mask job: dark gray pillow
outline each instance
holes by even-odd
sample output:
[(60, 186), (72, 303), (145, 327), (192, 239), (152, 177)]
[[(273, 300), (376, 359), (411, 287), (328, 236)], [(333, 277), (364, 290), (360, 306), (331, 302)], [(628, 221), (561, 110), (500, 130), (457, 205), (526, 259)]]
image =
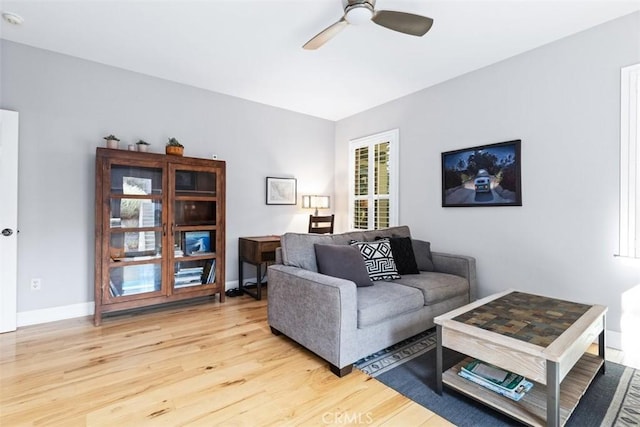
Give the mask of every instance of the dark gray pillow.
[(432, 260), (432, 256), (430, 246), (430, 242), (422, 241), (423, 240), (412, 239), (413, 250), (418, 269), (422, 271), (435, 271), (434, 265)]
[(318, 272), (327, 275), (352, 281), (359, 287), (372, 286), (373, 284), (369, 277), (364, 261), (357, 247), (354, 246), (342, 245), (314, 244), (315, 250)]

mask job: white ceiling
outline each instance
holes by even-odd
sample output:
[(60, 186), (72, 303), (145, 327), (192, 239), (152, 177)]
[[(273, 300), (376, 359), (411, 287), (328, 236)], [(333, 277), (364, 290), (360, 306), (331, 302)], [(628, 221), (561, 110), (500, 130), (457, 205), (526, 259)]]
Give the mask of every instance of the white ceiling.
[(448, 0), (378, 0), (376, 8), (409, 12), (434, 18), (433, 28), (422, 38), (401, 34), (370, 23), (360, 26), (350, 26), (319, 50), (307, 51), (300, 48), (306, 41), (342, 16), (342, 0), (234, 0), (184, 1), (152, 0), (122, 1), (81, 0), (71, 1), (0, 0), (0, 9), (20, 14), (26, 21), (18, 27), (2, 22), (1, 38), (86, 59), (330, 120), (338, 120), (607, 21), (640, 10), (640, 0), (624, 1), (537, 0), (466, 1)]

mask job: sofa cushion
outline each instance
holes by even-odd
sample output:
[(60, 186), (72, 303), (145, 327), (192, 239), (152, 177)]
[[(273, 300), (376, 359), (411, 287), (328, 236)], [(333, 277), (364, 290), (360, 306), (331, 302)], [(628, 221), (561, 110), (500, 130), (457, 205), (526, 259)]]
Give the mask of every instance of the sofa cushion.
[(356, 247), (345, 245), (336, 245), (314, 244), (318, 270), (319, 273), (352, 281), (358, 286), (372, 286), (373, 284), (370, 279), (363, 259), (359, 251)]
[(395, 227), (383, 228), (379, 230), (373, 230), (351, 231), (347, 233), (337, 234), (333, 234), (333, 242), (338, 245), (348, 245), (350, 241), (355, 240), (362, 242), (373, 242), (376, 238), (389, 237), (411, 237), (411, 233), (408, 226), (404, 225), (400, 225)]
[(282, 262), (284, 265), (297, 267), (312, 271), (317, 272), (317, 265), (315, 253), (314, 244), (341, 244), (348, 245), (351, 240), (366, 241), (373, 241), (376, 236), (383, 236), (410, 237), (410, 231), (408, 226), (398, 226), (380, 230), (356, 231), (347, 233), (328, 235), (301, 233), (286, 233), (281, 236), (281, 248)]
[(434, 272), (425, 272), (415, 275), (406, 275), (392, 283), (399, 284), (419, 290), (423, 293), (424, 305), (432, 305), (457, 296), (464, 295), (469, 293), (469, 284), (466, 278), (450, 274)]
[(348, 245), (352, 241), (367, 241), (366, 235), (364, 231), (355, 231), (339, 234), (332, 235), (334, 244), (339, 244)]
[(284, 265), (302, 268), (311, 271), (318, 272), (314, 244), (332, 244), (333, 240), (331, 235), (292, 233), (286, 233), (281, 236), (282, 260)]
[(335, 245), (336, 244), (349, 244), (349, 242), (353, 240), (360, 241), (374, 241), (378, 238), (391, 237), (410, 237), (410, 231), (408, 226), (397, 226), (389, 228), (376, 230), (369, 230), (355, 231), (338, 234), (333, 235)]
[[(392, 255), (398, 271), (398, 274), (402, 275), (411, 274), (418, 274), (419, 270), (417, 266), (416, 260), (413, 249), (412, 241), (410, 237), (390, 237), (388, 239), (391, 245)], [(376, 241), (382, 239), (381, 237), (376, 237)]]
[(432, 255), (430, 247), (430, 242), (428, 242), (416, 239), (412, 239), (412, 245), (418, 269), (422, 271), (436, 271), (432, 260)]
[(365, 234), (366, 240), (375, 240), (376, 237), (411, 237), (410, 230), (408, 226), (394, 226), (396, 227), (385, 228), (387, 229), (372, 230), (366, 231)]
[(370, 279), (374, 281), (385, 280), (391, 280), (400, 278), (392, 254), (390, 243), (388, 239), (383, 239), (373, 242), (362, 242), (352, 241), (351, 245), (356, 246), (359, 250), (364, 260)]
[(411, 311), (420, 309), (424, 304), (421, 292), (417, 289), (407, 286), (399, 285), (394, 282), (377, 282), (374, 286), (357, 288), (358, 324), (358, 328), (362, 328), (367, 326), (372, 325)]

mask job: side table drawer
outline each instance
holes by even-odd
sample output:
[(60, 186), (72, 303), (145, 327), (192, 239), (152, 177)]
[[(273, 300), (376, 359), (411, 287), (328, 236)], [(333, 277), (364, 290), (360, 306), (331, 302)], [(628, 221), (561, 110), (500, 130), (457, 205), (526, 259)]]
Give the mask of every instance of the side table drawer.
[(270, 259), (267, 259), (270, 261), (275, 260), (275, 252), (278, 247), (280, 247), (280, 242), (266, 242), (262, 244), (260, 249), (262, 253), (264, 261), (268, 260), (264, 257), (268, 255)]
[(239, 243), (239, 252), (241, 257), (245, 260), (251, 262), (258, 263), (275, 260), (275, 252), (276, 248), (280, 247), (280, 241), (257, 242), (240, 238)]

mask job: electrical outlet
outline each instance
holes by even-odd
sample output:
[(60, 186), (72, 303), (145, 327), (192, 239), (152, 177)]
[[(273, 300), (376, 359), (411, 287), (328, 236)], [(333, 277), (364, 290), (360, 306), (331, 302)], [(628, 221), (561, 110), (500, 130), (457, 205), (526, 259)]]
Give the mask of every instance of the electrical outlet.
[(32, 291), (37, 291), (41, 290), (41, 279), (37, 278), (33, 278), (35, 279), (31, 279), (31, 284), (30, 286)]

